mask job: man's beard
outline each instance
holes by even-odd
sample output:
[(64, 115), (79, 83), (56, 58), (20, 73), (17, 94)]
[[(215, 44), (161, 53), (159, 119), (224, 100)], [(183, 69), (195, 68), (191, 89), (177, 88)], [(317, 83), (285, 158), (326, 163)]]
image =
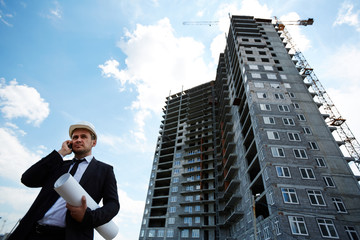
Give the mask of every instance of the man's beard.
[(82, 155), (90, 152), (91, 149), (83, 149), (81, 150), (73, 150), (74, 153), (78, 155)]

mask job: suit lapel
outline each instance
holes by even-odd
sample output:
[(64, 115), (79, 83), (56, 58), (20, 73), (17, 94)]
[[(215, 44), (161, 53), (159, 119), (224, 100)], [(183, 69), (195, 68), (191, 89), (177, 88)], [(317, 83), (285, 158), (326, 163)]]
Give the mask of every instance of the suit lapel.
[(92, 175), (94, 171), (96, 171), (97, 160), (93, 157), (93, 158), (90, 162), (88, 166), (82, 176), (79, 183), (80, 183), (80, 185), (84, 187), (86, 183), (87, 183), (89, 179)]

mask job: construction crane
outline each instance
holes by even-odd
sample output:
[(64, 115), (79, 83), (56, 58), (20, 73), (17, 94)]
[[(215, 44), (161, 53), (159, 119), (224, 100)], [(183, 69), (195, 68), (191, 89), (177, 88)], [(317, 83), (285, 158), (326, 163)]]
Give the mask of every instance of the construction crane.
[[(285, 25), (300, 25), (305, 26), (313, 24), (314, 21), (311, 17), (307, 20), (302, 20), (286, 22), (280, 21), (276, 16), (275, 18), (276, 26), (278, 31), (282, 32), (283, 36), (285, 37), (286, 41), (294, 52), (294, 57), (297, 61), (296, 66), (300, 71), (299, 71), (302, 76), (310, 83), (313, 90), (316, 94), (319, 100), (322, 105), (324, 110), (328, 116), (326, 123), (333, 128), (335, 127), (337, 132), (339, 136), (350, 156), (350, 158), (347, 158), (348, 162), (353, 162), (357, 168), (360, 173), (360, 145), (346, 123), (346, 119), (342, 117), (342, 116), (329, 96), (319, 80), (315, 74), (313, 70), (301, 52), (296, 46), (290, 34), (285, 27)], [(357, 180), (360, 180), (359, 176)]]

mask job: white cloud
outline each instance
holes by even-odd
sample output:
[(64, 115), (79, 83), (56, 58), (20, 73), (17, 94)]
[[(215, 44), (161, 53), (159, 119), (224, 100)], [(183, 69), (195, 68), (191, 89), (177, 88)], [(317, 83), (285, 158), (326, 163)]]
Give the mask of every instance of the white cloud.
[(133, 32), (126, 32), (126, 38), (119, 42), (118, 45), (127, 56), (126, 61), (126, 68), (119, 69), (119, 63), (115, 60), (108, 60), (104, 64), (99, 66), (105, 76), (114, 78), (119, 82), (120, 88), (124, 88), (128, 84), (135, 84), (138, 95), (136, 101), (132, 102), (131, 109), (136, 111), (134, 120), (138, 127), (134, 133), (138, 138), (139, 141), (143, 141), (145, 137), (143, 128), (145, 119), (154, 113), (160, 114), (161, 109), (164, 105), (165, 98), (171, 91), (175, 93), (181, 91), (183, 86), (186, 89), (214, 79), (215, 75), (215, 70), (209, 68), (203, 59), (204, 49), (204, 45), (196, 41), (192, 38), (186, 37), (177, 38), (171, 25), (168, 19), (164, 18), (155, 25), (146, 26), (138, 24), (136, 28)]
[(43, 120), (49, 115), (49, 105), (40, 95), (35, 88), (29, 87), (25, 85), (19, 85), (16, 80), (12, 80), (7, 86), (5, 79), (1, 78), (0, 81), (0, 98), (2, 101), (0, 104), (0, 110), (3, 114), (5, 118), (10, 119), (22, 117), (27, 119), (27, 123), (31, 123), (36, 126), (40, 125)]
[(0, 186), (0, 192), (3, 194), (0, 194), (0, 204), (7, 204), (14, 210), (20, 213), (26, 214), (25, 213), (29, 208), (36, 197), (39, 191), (39, 189), (19, 188), (14, 188), (10, 187)]
[(62, 17), (62, 8), (59, 3), (60, 2), (55, 1), (54, 4), (55, 5), (54, 8), (50, 9), (49, 12), (49, 13), (48, 17), (54, 19), (61, 19)]
[(1, 155), (0, 162), (0, 176), (19, 182), (22, 173), (32, 164), (41, 158), (39, 156), (32, 153), (21, 144), (13, 131), (7, 128), (0, 128), (0, 157)]
[(40, 189), (19, 188), (15, 188), (3, 186), (0, 186), (0, 202), (1, 210), (0, 215), (2, 218), (2, 220), (6, 220), (6, 224), (2, 225), (3, 226), (2, 233), (10, 232), (20, 218), (22, 218), (26, 212), (29, 208), (36, 197)]
[(311, 46), (310, 41), (305, 35), (301, 33), (301, 28), (303, 28), (303, 26), (294, 25), (286, 24), (288, 22), (295, 22), (301, 19), (299, 15), (295, 12), (291, 12), (287, 14), (280, 17), (280, 20), (285, 23), (286, 28), (289, 32), (293, 41), (293, 42), (299, 50), (304, 51), (310, 48)]
[[(120, 210), (117, 216), (113, 220), (115, 224), (119, 227), (119, 232), (115, 239), (120, 240), (124, 240), (135, 239), (139, 236), (134, 236), (134, 233), (138, 234), (140, 229), (143, 212), (145, 204), (144, 201), (135, 200), (128, 196), (126, 192), (118, 188), (118, 192), (120, 204)], [(99, 240), (103, 239), (97, 232), (94, 239)]]
[(341, 25), (343, 24), (347, 24), (355, 27), (357, 31), (360, 31), (360, 24), (359, 17), (360, 11), (353, 12), (354, 8), (354, 5), (348, 2), (344, 2), (338, 12), (337, 18), (333, 24), (333, 26)]
[(321, 79), (325, 79), (326, 86), (324, 87), (339, 111), (344, 118), (347, 119), (347, 123), (353, 134), (359, 139), (360, 137), (360, 127), (357, 121), (360, 117), (359, 104), (358, 98), (360, 90), (360, 76), (358, 73), (358, 60), (360, 57), (360, 44), (356, 45), (344, 45), (340, 47), (330, 56), (326, 57), (322, 63), (320, 70)]
[(12, 18), (14, 17), (12, 16), (14, 15), (10, 14), (5, 13), (5, 15), (1, 9), (0, 10), (0, 21), (9, 27), (10, 27), (14, 26), (10, 23), (9, 23), (7, 19)]

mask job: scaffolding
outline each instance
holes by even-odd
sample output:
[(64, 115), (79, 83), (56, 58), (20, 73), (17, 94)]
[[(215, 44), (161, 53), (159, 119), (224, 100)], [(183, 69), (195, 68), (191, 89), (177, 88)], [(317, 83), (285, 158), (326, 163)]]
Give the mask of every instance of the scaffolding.
[[(303, 77), (305, 82), (312, 85), (311, 86), (313, 90), (321, 104), (326, 114), (328, 115), (326, 120), (327, 124), (331, 127), (336, 128), (336, 131), (344, 145), (350, 156), (350, 157), (345, 159), (349, 162), (353, 164), (357, 169), (360, 173), (360, 145), (353, 134), (346, 122), (346, 119), (342, 117), (342, 116), (329, 96), (313, 70), (309, 64), (300, 50), (296, 46), (290, 34), (286, 28), (284, 22), (279, 21), (275, 16), (276, 26), (278, 31), (282, 33), (287, 43), (290, 45), (291, 49), (294, 53), (293, 57), (296, 62), (296, 66), (299, 70), (300, 75)], [(301, 25), (305, 26), (313, 24), (313, 19), (309, 18), (308, 20), (300, 20), (296, 23), (290, 25)], [(357, 176), (357, 180), (360, 180), (360, 176)], [(352, 169), (355, 175), (358, 175), (354, 171), (354, 169)]]

